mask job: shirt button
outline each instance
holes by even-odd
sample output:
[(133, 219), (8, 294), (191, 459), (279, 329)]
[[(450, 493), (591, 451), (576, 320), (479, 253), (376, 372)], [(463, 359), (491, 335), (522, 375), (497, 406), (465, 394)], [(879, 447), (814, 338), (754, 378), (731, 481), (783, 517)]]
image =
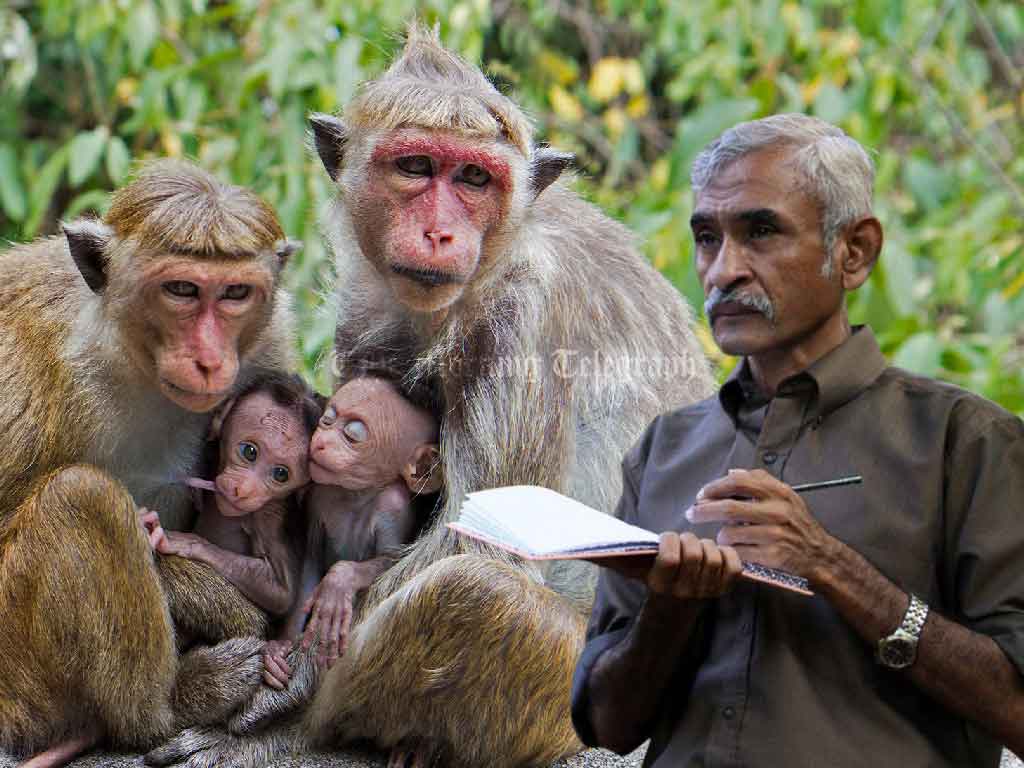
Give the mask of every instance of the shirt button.
[(725, 706), (722, 711), (722, 715), (724, 719), (729, 720), (733, 719), (735, 713), (735, 709), (731, 706)]
[(778, 454), (773, 451), (766, 451), (762, 456), (763, 462), (767, 465), (773, 465), (778, 458)]

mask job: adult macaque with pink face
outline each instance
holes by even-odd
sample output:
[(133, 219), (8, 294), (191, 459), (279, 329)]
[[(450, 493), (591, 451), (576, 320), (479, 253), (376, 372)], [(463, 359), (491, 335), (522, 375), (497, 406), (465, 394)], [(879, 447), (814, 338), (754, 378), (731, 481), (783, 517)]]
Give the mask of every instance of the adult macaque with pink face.
[(211, 426), (211, 437), (217, 439), (217, 475), (214, 483), (196, 482), (206, 490), (201, 493), (197, 520), (192, 532), (164, 531), (156, 513), (143, 509), (140, 514), (155, 551), (207, 563), (240, 590), (250, 600), (275, 618), (286, 615), (295, 601), (301, 557), (302, 527), (297, 492), (309, 482), (308, 460), (309, 442), (320, 416), (320, 409), (307, 385), (298, 376), (270, 372), (259, 376), (224, 408)]
[(345, 651), (356, 597), (395, 561), (403, 548), (411, 542), (417, 527), (412, 501), (417, 494), (438, 492), (442, 482), (438, 458), (438, 426), (432, 415), (407, 401), (392, 383), (379, 377), (356, 378), (339, 389), (332, 397), (313, 436), (309, 452), (310, 475), (314, 483), (305, 498), (309, 529), (302, 573), (302, 599), (291, 614), (283, 632), (284, 641), (269, 644), (265, 656), (267, 684), (280, 688), (287, 684), (290, 674), (285, 658), (308, 615), (302, 645), (308, 649), (319, 632), (321, 640), (317, 663), (327, 668)]

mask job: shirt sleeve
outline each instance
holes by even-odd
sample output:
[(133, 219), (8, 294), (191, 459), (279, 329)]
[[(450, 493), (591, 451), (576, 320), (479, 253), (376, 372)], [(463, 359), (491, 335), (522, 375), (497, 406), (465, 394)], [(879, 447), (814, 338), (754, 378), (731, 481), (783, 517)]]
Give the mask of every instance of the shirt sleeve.
[[(572, 688), (572, 721), (577, 733), (582, 741), (589, 746), (596, 746), (595, 739), (589, 717), (589, 679), (594, 666), (602, 654), (625, 638), (642, 605), (647, 590), (641, 582), (621, 576), (610, 569), (601, 568), (594, 603), (586, 636), (587, 640), (576, 667)], [(640, 445), (629, 452), (623, 461), (623, 488), (615, 516), (633, 524), (636, 518), (638, 491), (637, 475), (642, 471), (642, 460), (639, 456)]]
[(1024, 676), (1024, 512), (1024, 423), (1009, 414), (993, 419), (972, 409), (970, 426), (948, 454), (947, 480), (947, 520), (952, 522), (947, 550), (953, 553), (953, 582), (947, 585), (953, 592), (958, 620), (973, 630), (991, 636), (1019, 671)]

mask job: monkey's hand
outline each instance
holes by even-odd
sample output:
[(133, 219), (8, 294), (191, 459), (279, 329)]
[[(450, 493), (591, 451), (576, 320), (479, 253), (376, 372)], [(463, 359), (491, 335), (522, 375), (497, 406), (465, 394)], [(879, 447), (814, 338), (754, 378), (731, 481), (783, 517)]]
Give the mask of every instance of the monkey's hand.
[(287, 655), (292, 651), (293, 643), (289, 640), (272, 640), (265, 643), (263, 650), (263, 660), (264, 666), (263, 679), (266, 684), (278, 690), (282, 690), (287, 687), (291, 677), (291, 670), (286, 660)]
[(207, 540), (193, 533), (173, 531), (162, 531), (162, 536), (155, 546), (156, 550), (162, 554), (175, 555), (195, 560), (201, 559), (200, 554), (201, 548), (208, 544)]
[(316, 662), (321, 670), (329, 669), (344, 651), (346, 647), (352, 619), (354, 597), (362, 584), (356, 563), (348, 561), (339, 561), (330, 568), (301, 609), (310, 615), (303, 637), (302, 647), (308, 650), (319, 632), (321, 640)]
[(138, 507), (138, 513), (139, 521), (149, 541), (152, 550), (160, 551), (160, 546), (166, 536), (165, 532), (160, 523), (159, 517), (157, 512), (151, 511), (144, 507)]

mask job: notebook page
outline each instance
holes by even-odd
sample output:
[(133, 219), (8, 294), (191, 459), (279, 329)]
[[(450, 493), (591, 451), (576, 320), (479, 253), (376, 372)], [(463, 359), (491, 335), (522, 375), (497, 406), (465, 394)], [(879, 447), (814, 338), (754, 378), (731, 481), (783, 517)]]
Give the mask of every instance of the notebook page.
[[(658, 543), (658, 536), (652, 532), (627, 524), (549, 489), (533, 486), (512, 486), (468, 494), (469, 510), (464, 506), (459, 522), (468, 523), (481, 532), (505, 541), (536, 554), (563, 552), (622, 543)], [(467, 510), (471, 513), (464, 521)]]

